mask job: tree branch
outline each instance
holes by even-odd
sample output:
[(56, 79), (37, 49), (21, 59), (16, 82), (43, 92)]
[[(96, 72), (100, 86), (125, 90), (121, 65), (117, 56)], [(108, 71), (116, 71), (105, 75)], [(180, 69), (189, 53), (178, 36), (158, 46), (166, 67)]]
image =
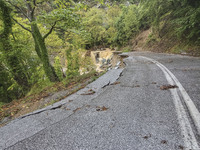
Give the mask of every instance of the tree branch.
[(43, 40), (47, 38), (52, 32), (55, 27), (55, 26), (57, 22), (54, 22), (53, 26), (51, 28), (47, 34), (45, 36), (44, 34)]
[(30, 32), (31, 34), (32, 32), (32, 31), (21, 24), (16, 20), (17, 19), (12, 18), (14, 21), (24, 29)]
[(34, 7), (32, 8), (31, 15), (32, 19), (34, 16), (34, 12), (36, 8), (37, 4), (36, 5), (36, 0), (33, 0)]
[(36, 6), (34, 6), (31, 12), (31, 18), (33, 18), (34, 17), (34, 13)]
[(14, 40), (15, 41), (16, 41), (15, 37), (13, 33), (13, 31), (11, 34)]
[(33, 3), (35, 7), (36, 5), (36, 0), (33, 0)]
[(12, 2), (8, 1), (8, 3), (9, 3), (18, 10), (30, 21), (32, 21), (30, 19), (24, 12), (21, 8), (13, 4)]

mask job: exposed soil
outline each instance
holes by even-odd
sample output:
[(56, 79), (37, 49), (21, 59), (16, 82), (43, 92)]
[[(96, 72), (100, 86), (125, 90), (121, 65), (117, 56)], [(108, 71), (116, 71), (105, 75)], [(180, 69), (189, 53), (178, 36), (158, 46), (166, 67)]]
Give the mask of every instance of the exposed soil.
[(149, 30), (146, 30), (140, 33), (132, 42), (133, 50), (140, 51), (146, 50), (145, 49), (145, 45), (148, 39), (148, 37), (151, 33), (151, 32), (150, 28)]

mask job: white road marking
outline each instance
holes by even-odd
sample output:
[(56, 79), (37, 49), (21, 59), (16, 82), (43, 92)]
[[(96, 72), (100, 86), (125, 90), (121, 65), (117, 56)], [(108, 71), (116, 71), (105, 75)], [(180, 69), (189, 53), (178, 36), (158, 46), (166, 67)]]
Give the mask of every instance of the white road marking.
[[(175, 106), (178, 118), (179, 123), (181, 127), (181, 130), (183, 137), (184, 142), (187, 149), (199, 149), (198, 143), (192, 130), (190, 123), (186, 114), (186, 110), (184, 108), (176, 89), (170, 89), (172, 96), (174, 101), (173, 101)], [(198, 115), (196, 111), (196, 110), (198, 111), (194, 104), (185, 90), (181, 84), (175, 76), (163, 65), (157, 61), (146, 57), (140, 56), (142, 58), (149, 60), (157, 65), (163, 72), (169, 84), (174, 85), (174, 83), (178, 86), (181, 93), (185, 101), (189, 101), (187, 105), (187, 108), (189, 104), (190, 106), (190, 114), (193, 109), (195, 110), (195, 111), (193, 115)], [(197, 126), (200, 124), (195, 124), (195, 126)], [(198, 120), (197, 120), (193, 122), (198, 122)], [(195, 107), (196, 109), (192, 108)], [(198, 127), (196, 128), (199, 129)]]
[(165, 69), (170, 75), (175, 82), (177, 86), (178, 86), (181, 93), (184, 99), (185, 104), (186, 104), (188, 109), (189, 109), (190, 114), (194, 122), (196, 127), (199, 134), (200, 136), (200, 113), (193, 102), (188, 94), (184, 88), (178, 80), (165, 66), (161, 64), (164, 69), (165, 67)]

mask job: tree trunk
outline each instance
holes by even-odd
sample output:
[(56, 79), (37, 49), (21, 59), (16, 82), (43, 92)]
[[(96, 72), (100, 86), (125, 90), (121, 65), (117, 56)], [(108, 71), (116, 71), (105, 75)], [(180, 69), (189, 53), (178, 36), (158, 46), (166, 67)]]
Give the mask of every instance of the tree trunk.
[[(31, 33), (34, 40), (35, 46), (35, 50), (43, 65), (43, 66), (45, 73), (51, 82), (56, 82), (60, 80), (56, 74), (55, 70), (51, 64), (50, 63), (50, 62), (47, 49), (45, 43), (44, 39), (45, 40), (41, 34), (37, 25), (35, 22), (36, 19), (34, 15), (35, 5), (31, 0), (28, 0), (26, 1), (28, 10), (27, 13), (28, 17), (31, 24)], [(32, 4), (34, 5), (31, 5)]]
[(34, 39), (35, 45), (35, 49), (37, 53), (37, 54), (41, 61), (43, 65), (45, 73), (51, 82), (55, 82), (59, 81), (59, 79), (57, 75), (56, 74), (55, 70), (51, 64), (50, 63), (47, 49), (45, 43), (45, 42), (37, 26), (37, 24), (32, 23), (31, 27), (32, 29), (32, 35)]

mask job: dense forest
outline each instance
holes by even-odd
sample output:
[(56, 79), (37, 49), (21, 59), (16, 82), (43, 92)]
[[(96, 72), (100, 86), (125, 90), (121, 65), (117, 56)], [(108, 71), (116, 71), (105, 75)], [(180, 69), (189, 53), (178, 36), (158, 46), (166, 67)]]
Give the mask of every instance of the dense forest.
[(149, 29), (153, 30), (149, 36), (149, 43), (158, 42), (164, 38), (172, 39), (175, 41), (183, 43), (187, 46), (192, 45), (198, 48), (200, 44), (200, 0), (132, 0), (128, 1), (124, 0), (112, 0), (108, 1), (104, 0), (93, 1), (69, 0), (0, 0), (0, 105), (22, 97), (32, 93), (36, 90), (44, 88), (45, 86), (60, 82), (69, 81), (73, 78), (80, 75), (80, 68), (84, 68), (83, 73), (91, 72), (94, 68), (89, 57), (82, 57), (82, 54), (87, 53), (88, 50), (93, 50), (99, 47), (106, 47), (119, 49), (131, 44), (135, 37), (141, 32)]

